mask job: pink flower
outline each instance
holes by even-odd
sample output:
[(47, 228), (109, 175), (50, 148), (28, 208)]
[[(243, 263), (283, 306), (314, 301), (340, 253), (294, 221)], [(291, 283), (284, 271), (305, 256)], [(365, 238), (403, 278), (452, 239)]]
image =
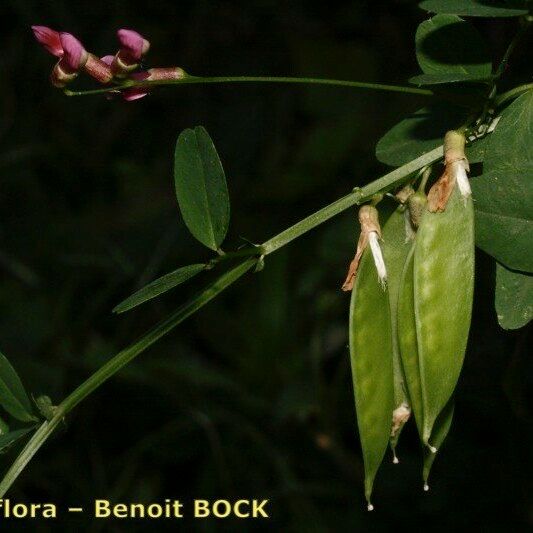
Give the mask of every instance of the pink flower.
[(60, 59), (52, 71), (50, 80), (54, 86), (61, 88), (72, 81), (76, 78), (79, 70), (84, 67), (87, 62), (89, 55), (79, 40), (71, 34), (67, 33), (61, 32), (59, 38), (63, 53)]
[(123, 29), (117, 30), (117, 35), (121, 48), (121, 52), (125, 59), (130, 59), (134, 62), (139, 62), (144, 55), (149, 51), (150, 43), (137, 32), (133, 30)]
[(87, 60), (88, 54), (79, 40), (70, 33), (56, 31), (44, 26), (32, 26), (33, 33), (38, 42), (49, 52), (53, 55), (60, 58), (61, 69), (65, 72), (70, 73), (74, 73), (80, 70), (85, 64)]
[(110, 66), (93, 55), (87, 52), (82, 44), (76, 37), (69, 33), (56, 31), (44, 26), (32, 26), (32, 29), (38, 42), (52, 54), (60, 58), (58, 62), (54, 67), (51, 74), (51, 83), (60, 89), (77, 77), (78, 73), (82, 69), (95, 79), (101, 83), (108, 83), (112, 80), (113, 76)]
[(60, 58), (51, 73), (51, 82), (57, 87), (63, 87), (77, 77), (78, 73), (82, 70), (102, 84), (107, 85), (114, 81), (117, 87), (109, 87), (109, 94), (120, 93), (125, 100), (131, 101), (147, 96), (149, 88), (132, 86), (137, 82), (180, 80), (186, 76), (185, 72), (180, 68), (175, 67), (150, 69), (146, 71), (135, 72), (142, 58), (148, 51), (150, 47), (150, 43), (134, 30), (124, 29), (118, 30), (117, 35), (121, 47), (115, 56), (107, 55), (100, 59), (87, 51), (79, 40), (72, 34), (65, 32), (58, 32), (44, 26), (32, 26), (33, 33), (38, 42), (52, 54)]
[(125, 77), (137, 68), (142, 58), (148, 51), (150, 47), (150, 43), (137, 32), (133, 30), (125, 29), (121, 29), (117, 31), (117, 37), (120, 44), (120, 49), (115, 56), (111, 65), (114, 74), (119, 77)]
[(63, 48), (61, 44), (59, 32), (45, 26), (35, 25), (31, 27), (33, 32), (36, 39), (48, 52), (57, 57), (61, 57), (63, 54)]
[[(149, 93), (144, 89), (131, 88), (133, 89), (126, 89), (121, 92), (124, 100), (131, 101), (142, 98)], [(106, 65), (111, 66), (116, 56), (110, 55), (106, 55), (99, 60)], [(135, 73), (130, 76), (131, 79), (140, 80), (145, 80), (148, 78), (148, 74), (145, 72), (138, 72), (140, 73)], [(112, 96), (108, 94), (108, 98), (112, 98)]]
[(62, 32), (59, 35), (61, 45), (63, 49), (63, 55), (60, 61), (63, 68), (72, 72), (77, 72), (85, 66), (89, 55), (79, 40), (70, 33)]

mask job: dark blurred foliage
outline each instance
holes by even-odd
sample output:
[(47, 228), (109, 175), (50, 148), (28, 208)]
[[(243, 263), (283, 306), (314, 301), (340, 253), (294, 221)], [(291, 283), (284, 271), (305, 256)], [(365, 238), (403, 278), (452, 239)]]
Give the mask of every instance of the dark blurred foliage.
[[(177, 64), (192, 73), (208, 75), (305, 75), (398, 83), (417, 73), (413, 41), (417, 24), (426, 16), (412, 1), (273, 1), (60, 1), (4, 0), (0, 7), (0, 210), (0, 345), (34, 394), (47, 393), (58, 403), (91, 372), (185, 300), (201, 279), (123, 316), (113, 316), (110, 311), (117, 302), (165, 271), (210, 257), (187, 233), (176, 206), (171, 173), (174, 144), (179, 131), (201, 123), (208, 129), (220, 153), (229, 179), (233, 215), (227, 249), (239, 247), (243, 238), (258, 243), (320, 207), (387, 170), (374, 159), (374, 144), (387, 129), (426, 100), (408, 95), (318, 87), (237, 85), (163, 89), (142, 101), (127, 103), (96, 97), (68, 98), (47, 83), (53, 59), (35, 44), (28, 26), (41, 23), (75, 33), (96, 54), (112, 53), (116, 47), (114, 33), (118, 27), (134, 27), (151, 39), (150, 66)], [(375, 513), (366, 513), (362, 491), (362, 463), (357, 439), (347, 345), (348, 296), (339, 290), (358, 235), (353, 209), (267, 259), (263, 273), (250, 274), (144, 354), (80, 405), (24, 472), (9, 495), (14, 500), (57, 502), (60, 506), (89, 504), (96, 497), (124, 501), (154, 501), (166, 498), (270, 498), (271, 520), (262, 522), (188, 521), (191, 530), (385, 531), (412, 526), (437, 531), (521, 531), (532, 525), (530, 412), (526, 401), (533, 371), (527, 358), (528, 331), (504, 332), (497, 325), (493, 304), (494, 264), (479, 253), (474, 318), (468, 356), (458, 391), (454, 427), (435, 465), (430, 493), (422, 493), (419, 447), (412, 427), (402, 435), (399, 467), (386, 462), (375, 486)], [(515, 28), (514, 21), (475, 21), (499, 58)], [(505, 84), (528, 80), (526, 52), (513, 59)], [(115, 530), (76, 516), (61, 521), (64, 530)], [(116, 530), (164, 530), (177, 524), (161, 521), (149, 523), (122, 522)], [(14, 449), (1, 460), (6, 467), (15, 456)]]

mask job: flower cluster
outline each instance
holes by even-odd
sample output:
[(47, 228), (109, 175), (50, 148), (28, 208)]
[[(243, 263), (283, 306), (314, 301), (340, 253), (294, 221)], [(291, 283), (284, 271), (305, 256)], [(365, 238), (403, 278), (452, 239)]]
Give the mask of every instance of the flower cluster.
[(144, 97), (149, 91), (145, 88), (128, 87), (132, 82), (138, 82), (162, 80), (178, 80), (185, 77), (184, 71), (180, 67), (160, 68), (153, 68), (146, 70), (139, 70), (143, 58), (149, 50), (151, 44), (141, 35), (132, 29), (121, 29), (116, 32), (120, 47), (116, 55), (109, 55), (99, 58), (85, 49), (83, 45), (76, 37), (69, 33), (56, 31), (44, 26), (32, 26), (33, 33), (38, 42), (50, 53), (59, 59), (52, 71), (50, 79), (54, 86), (62, 88), (75, 79), (80, 72), (84, 72), (104, 85), (112, 84), (117, 85), (124, 84), (124, 89), (119, 89), (125, 100), (131, 101)]

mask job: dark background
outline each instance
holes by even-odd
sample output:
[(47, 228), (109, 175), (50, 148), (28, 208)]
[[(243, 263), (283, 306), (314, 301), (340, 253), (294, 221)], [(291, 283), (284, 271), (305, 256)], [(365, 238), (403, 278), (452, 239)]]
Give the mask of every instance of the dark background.
[[(426, 15), (410, 1), (178, 1), (172, 0), (87, 2), (6, 0), (0, 6), (0, 345), (33, 394), (47, 393), (57, 404), (96, 368), (183, 302), (202, 282), (201, 278), (121, 317), (110, 313), (115, 304), (150, 280), (182, 265), (209, 259), (209, 254), (189, 235), (179, 215), (172, 183), (172, 155), (178, 132), (187, 127), (204, 124), (218, 147), (228, 178), (233, 214), (226, 249), (237, 248), (246, 239), (258, 243), (340, 196), (387, 171), (374, 157), (374, 144), (397, 120), (426, 103), (421, 97), (336, 88), (255, 85), (197, 86), (163, 89), (139, 102), (109, 101), (100, 96), (68, 98), (47, 83), (54, 60), (34, 42), (29, 25), (42, 24), (77, 34), (89, 50), (101, 55), (116, 51), (115, 30), (133, 26), (152, 42), (148, 65), (179, 65), (195, 75), (302, 75), (400, 83), (417, 73), (413, 32)], [(272, 531), (386, 531), (409, 526), (444, 532), (466, 527), (486, 531), (521, 531), (532, 526), (530, 413), (526, 397), (533, 370), (526, 359), (527, 331), (505, 332), (498, 327), (493, 307), (494, 264), (479, 252), (473, 325), (465, 367), (459, 384), (454, 427), (434, 467), (430, 493), (422, 493), (420, 452), (413, 427), (403, 433), (400, 445), (400, 465), (392, 466), (389, 455), (375, 484), (375, 513), (366, 512), (362, 488), (362, 462), (356, 431), (347, 343), (348, 296), (339, 290), (357, 238), (355, 211), (350, 210), (270, 257), (263, 272), (247, 276), (139, 358), (81, 404), (25, 470), (8, 495), (15, 501), (53, 501), (62, 507), (89, 504), (96, 497), (125, 502), (202, 498), (270, 498), (271, 519), (257, 526)], [(475, 21), (498, 59), (515, 28), (513, 21)], [(504, 86), (529, 80), (526, 51), (514, 57)], [(249, 530), (258, 523), (213, 521), (188, 523), (193, 530)], [(115, 531), (176, 527), (163, 522), (120, 523)], [(63, 529), (115, 530), (72, 516)], [(18, 451), (11, 450), (0, 461), (6, 469)], [(32, 522), (32, 529), (51, 527)]]

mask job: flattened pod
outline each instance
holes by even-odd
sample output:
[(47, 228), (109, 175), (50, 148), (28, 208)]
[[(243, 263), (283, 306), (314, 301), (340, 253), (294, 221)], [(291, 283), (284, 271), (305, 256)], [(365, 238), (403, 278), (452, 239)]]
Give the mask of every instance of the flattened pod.
[(424, 418), (423, 413), (423, 405), (417, 340), (416, 325), (414, 310), (414, 291), (413, 274), (414, 252), (415, 245), (413, 242), (404, 266), (400, 286), (397, 310), (398, 338), (398, 344), (400, 352), (412, 409), (420, 436), (422, 440)]
[(456, 385), (464, 359), (470, 325), (474, 279), (474, 218), (472, 198), (461, 198), (459, 190), (455, 186), (444, 212), (433, 213), (425, 211), (416, 238), (413, 271), (414, 293), (414, 304), (423, 407), (423, 442), (430, 447), (430, 438), (435, 421), (449, 400)]
[(387, 448), (391, 431), (391, 416), (394, 406), (393, 366), (392, 357), (392, 343), (390, 323), (390, 313), (387, 292), (381, 287), (369, 246), (363, 254), (352, 293), (350, 308), (349, 335), (351, 361), (356, 405), (357, 419), (365, 469), (365, 494), (369, 510), (373, 508), (370, 501), (374, 480)]
[[(431, 442), (433, 446), (439, 450), (447, 435), (451, 426), (454, 412), (454, 403), (453, 399), (450, 399), (445, 407), (436, 419), (431, 436)], [(432, 452), (426, 448), (424, 452), (423, 471), (424, 491), (430, 490), (429, 489), (428, 481), (431, 468), (436, 457), (436, 453)]]
[(387, 268), (387, 293), (390, 310), (390, 324), (392, 340), (393, 373), (394, 381), (394, 409), (392, 415), (391, 435), (390, 442), (394, 455), (394, 462), (398, 462), (395, 450), (402, 428), (409, 418), (411, 411), (398, 343), (397, 320), (397, 313), (398, 293), (405, 261), (412, 246), (412, 241), (406, 241), (405, 222), (404, 214), (399, 207), (391, 215), (385, 224), (382, 232), (383, 238), (382, 250)]
[[(421, 439), (423, 432), (423, 406), (416, 331), (416, 323), (414, 315), (414, 294), (413, 271), (414, 249), (413, 245), (404, 266), (399, 293), (398, 310), (398, 342), (412, 409)], [(452, 422), (454, 405), (452, 398), (436, 419), (430, 439), (432, 445), (439, 450), (448, 433)], [(431, 468), (436, 457), (436, 453), (426, 448), (424, 451), (423, 472), (424, 490), (429, 490), (428, 479)]]

